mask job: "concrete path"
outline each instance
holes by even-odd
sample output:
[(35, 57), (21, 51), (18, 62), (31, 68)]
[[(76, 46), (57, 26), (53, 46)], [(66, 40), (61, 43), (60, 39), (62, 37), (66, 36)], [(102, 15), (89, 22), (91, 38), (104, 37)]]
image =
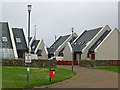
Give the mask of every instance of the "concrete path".
[[(77, 75), (70, 79), (59, 83), (46, 86), (42, 86), (41, 88), (118, 88), (118, 73), (113, 72), (109, 71), (100, 70), (87, 68), (84, 67), (74, 66), (74, 71), (78, 72), (77, 73)], [(71, 70), (71, 66), (60, 66), (62, 65), (56, 67), (60, 68), (64, 68), (69, 69)]]

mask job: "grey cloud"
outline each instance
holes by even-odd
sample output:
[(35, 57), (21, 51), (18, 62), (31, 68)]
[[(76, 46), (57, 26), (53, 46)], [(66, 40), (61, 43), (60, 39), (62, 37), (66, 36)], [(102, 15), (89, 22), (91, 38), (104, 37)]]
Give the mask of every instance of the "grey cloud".
[[(71, 3), (67, 2), (61, 3), (51, 2), (41, 3), (43, 2), (36, 3), (38, 2), (32, 2), (34, 3), (30, 3), (33, 7), (32, 6), (31, 19), (31, 34), (33, 37), (34, 33), (34, 26), (36, 23), (37, 27), (37, 38), (40, 39), (44, 39), (46, 45), (49, 46), (54, 40), (54, 35), (57, 35), (58, 37), (61, 35), (70, 34), (71, 32), (71, 28), (73, 27), (75, 28), (75, 32), (79, 35), (83, 30), (92, 28), (99, 27), (103, 26), (107, 24), (112, 28), (114, 28), (118, 26), (117, 21), (118, 23), (118, 10), (117, 1), (116, 3), (112, 2), (103, 2), (99, 3), (93, 2), (81, 2), (77, 3), (75, 2)], [(27, 32), (27, 4), (29, 4), (28, 2), (20, 3), (16, 2), (18, 3), (3, 3), (2, 12), (2, 19), (6, 21), (10, 21), (12, 27), (24, 27), (26, 30)]]

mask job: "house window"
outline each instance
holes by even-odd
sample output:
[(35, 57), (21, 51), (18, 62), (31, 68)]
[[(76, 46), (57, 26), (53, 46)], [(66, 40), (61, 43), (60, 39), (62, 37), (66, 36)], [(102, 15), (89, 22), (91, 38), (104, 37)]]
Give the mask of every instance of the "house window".
[(22, 43), (21, 42), (20, 38), (16, 38), (16, 42), (18, 43)]
[(95, 60), (95, 54), (91, 54), (91, 60)]
[(8, 42), (7, 37), (2, 37), (2, 41), (5, 42), (7, 42), (7, 40)]

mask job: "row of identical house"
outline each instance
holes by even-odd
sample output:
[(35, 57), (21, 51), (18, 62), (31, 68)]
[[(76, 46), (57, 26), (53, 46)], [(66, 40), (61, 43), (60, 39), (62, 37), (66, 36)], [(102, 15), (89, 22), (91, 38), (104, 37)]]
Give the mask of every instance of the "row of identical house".
[[(24, 28), (12, 28), (9, 22), (0, 22), (0, 31), (2, 31), (2, 32), (0, 40), (1, 45), (0, 48), (0, 58), (7, 59), (12, 59), (25, 58), (25, 54), (27, 53), (28, 47), (27, 49), (28, 45), (27, 46), (28, 42), (28, 38), (27, 40), (26, 34)], [(38, 40), (34, 37), (30, 37), (29, 40), (31, 48), (31, 53), (32, 59), (48, 59), (48, 53), (44, 43), (43, 40)]]
[(0, 22), (0, 31), (2, 31), (2, 34), (0, 40), (0, 58), (16, 59), (21, 58), (25, 58), (25, 53), (26, 53), (28, 49), (27, 48), (28, 44), (27, 46), (28, 41), (30, 42), (30, 48), (31, 46), (30, 52), (31, 50), (32, 59), (36, 59), (41, 60), (39, 59), (45, 60), (54, 57), (61, 57), (64, 59), (61, 59), (67, 61), (65, 60), (71, 61), (72, 59), (72, 54), (75, 61), (84, 60), (120, 60), (120, 54), (119, 56), (120, 51), (119, 44), (120, 46), (120, 41), (119, 43), (120, 37), (120, 33), (118, 29), (116, 28), (112, 30), (108, 25), (106, 25), (103, 27), (95, 28), (91, 30), (84, 30), (79, 36), (75, 33), (73, 33), (73, 39), (71, 34), (58, 37), (56, 41), (48, 48), (47, 49), (45, 45), (43, 39), (39, 40), (38, 40), (34, 37), (30, 37), (29, 40), (27, 38), (26, 35), (24, 28), (12, 28), (9, 22)]

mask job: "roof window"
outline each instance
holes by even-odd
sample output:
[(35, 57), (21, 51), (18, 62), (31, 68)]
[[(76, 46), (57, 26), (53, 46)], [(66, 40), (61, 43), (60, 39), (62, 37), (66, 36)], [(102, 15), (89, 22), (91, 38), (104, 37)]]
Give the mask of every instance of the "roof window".
[(80, 43), (83, 44), (84, 44), (85, 41), (84, 41), (82, 42)]
[(84, 44), (84, 40), (83, 42), (78, 43), (80, 44)]
[(7, 40), (8, 42), (7, 37), (2, 37), (2, 41), (5, 42), (7, 42)]
[(16, 42), (18, 43), (22, 43), (21, 42), (20, 38), (16, 38)]
[(81, 43), (82, 42), (78, 43), (81, 44)]

